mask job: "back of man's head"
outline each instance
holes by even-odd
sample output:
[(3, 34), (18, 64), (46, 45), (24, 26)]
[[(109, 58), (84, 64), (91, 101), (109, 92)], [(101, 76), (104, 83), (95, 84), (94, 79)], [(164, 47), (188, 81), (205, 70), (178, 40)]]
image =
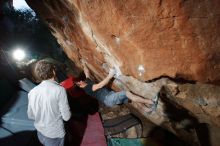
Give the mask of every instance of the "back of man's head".
[(55, 69), (54, 65), (51, 63), (45, 60), (41, 60), (37, 62), (35, 68), (35, 75), (41, 80), (47, 80), (52, 78), (56, 75), (54, 73)]

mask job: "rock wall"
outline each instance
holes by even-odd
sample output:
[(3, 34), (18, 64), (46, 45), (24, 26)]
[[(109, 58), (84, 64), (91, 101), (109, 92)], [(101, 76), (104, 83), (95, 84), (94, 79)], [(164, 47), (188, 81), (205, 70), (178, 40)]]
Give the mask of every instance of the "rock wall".
[(99, 0), (39, 0), (26, 0), (32, 7), (48, 24), (61, 45), (68, 55), (75, 63), (79, 63), (79, 58), (85, 58), (89, 63), (91, 69), (98, 78), (103, 77), (103, 70), (101, 67), (104, 62), (110, 65), (119, 67), (121, 72), (125, 75), (130, 75), (140, 80), (147, 81), (163, 76), (168, 76), (174, 78), (183, 78), (189, 80), (212, 83), (220, 83), (220, 64), (219, 60), (220, 56), (220, 30), (219, 26), (220, 22), (220, 0), (199, 0), (195, 1), (183, 0), (156, 0), (152, 1), (142, 0), (107, 0), (103, 1)]
[[(182, 79), (189, 84), (170, 82), (170, 85), (164, 87), (157, 111), (150, 115), (144, 112), (144, 107), (137, 106), (135, 103), (130, 106), (145, 118), (148, 119), (155, 124), (163, 127), (187, 141), (193, 145), (199, 145), (196, 130), (198, 123), (207, 123), (219, 127), (220, 118), (220, 92), (220, 73), (220, 9), (220, 0), (194, 0), (196, 1), (183, 0), (96, 0), (26, 0), (31, 7), (41, 16), (51, 29), (51, 31), (70, 59), (81, 69), (80, 58), (85, 59), (92, 74), (98, 80), (103, 79), (106, 74), (104, 67), (109, 66), (116, 67), (118, 72), (122, 72), (122, 76), (114, 82), (118, 88), (129, 90), (146, 98), (152, 98), (158, 90), (154, 85), (160, 82), (159, 78), (164, 77), (168, 77), (174, 79)], [(185, 128), (189, 126), (194, 126), (194, 130), (189, 132)], [(199, 82), (204, 84), (196, 84), (194, 82)], [(214, 84), (208, 85), (204, 83)]]

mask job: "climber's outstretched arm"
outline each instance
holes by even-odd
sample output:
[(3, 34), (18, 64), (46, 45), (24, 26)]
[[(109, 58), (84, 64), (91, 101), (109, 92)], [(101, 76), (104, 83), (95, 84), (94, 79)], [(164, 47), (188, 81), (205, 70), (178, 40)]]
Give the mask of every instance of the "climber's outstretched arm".
[(110, 69), (108, 76), (103, 80), (97, 84), (94, 84), (92, 88), (93, 91), (95, 91), (103, 87), (108, 84), (111, 79), (112, 79), (115, 74), (115, 70), (114, 69)]
[(86, 63), (85, 60), (81, 59), (80, 61), (81, 61), (83, 68), (84, 73), (86, 77), (86, 78), (90, 78), (90, 72), (87, 66), (86, 67)]

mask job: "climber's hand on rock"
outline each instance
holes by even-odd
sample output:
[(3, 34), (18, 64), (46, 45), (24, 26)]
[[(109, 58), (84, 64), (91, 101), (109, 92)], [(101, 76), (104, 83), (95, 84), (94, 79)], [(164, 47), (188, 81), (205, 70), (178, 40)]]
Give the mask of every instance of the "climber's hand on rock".
[(87, 64), (85, 60), (84, 59), (80, 59), (81, 64), (84, 66)]
[(119, 79), (119, 75), (120, 77), (122, 75), (120, 71), (120, 70), (115, 69), (116, 71), (115, 76), (114, 74), (114, 78)]
[(113, 68), (112, 67), (109, 71), (109, 72), (108, 76), (111, 77), (112, 77), (116, 74), (116, 70)]

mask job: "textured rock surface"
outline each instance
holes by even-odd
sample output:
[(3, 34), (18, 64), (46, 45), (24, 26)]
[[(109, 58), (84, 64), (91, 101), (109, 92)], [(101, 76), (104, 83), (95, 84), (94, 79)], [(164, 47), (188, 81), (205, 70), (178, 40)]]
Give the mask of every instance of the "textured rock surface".
[[(50, 27), (52, 32), (67, 54), (78, 67), (81, 67), (79, 60), (81, 58), (85, 59), (94, 77), (98, 80), (103, 79), (106, 74), (103, 68), (103, 63), (115, 67), (124, 75), (114, 82), (118, 88), (129, 90), (146, 98), (152, 98), (159, 89), (153, 85), (160, 81), (156, 79), (162, 76), (168, 76), (172, 78), (181, 78), (190, 81), (196, 81), (204, 83), (220, 84), (220, 21), (220, 0), (200, 0), (196, 1), (182, 0), (154, 0), (150, 1), (144, 0), (58, 0), (26, 0), (31, 7), (41, 16)], [(157, 111), (150, 115), (144, 112), (144, 106), (142, 107), (132, 104), (131, 109), (135, 107), (133, 112), (139, 114), (148, 119), (153, 123), (167, 129), (193, 145), (199, 145), (196, 129), (198, 129), (197, 123), (203, 122), (220, 127), (219, 111), (220, 87), (218, 86), (202, 84), (177, 84), (174, 86), (166, 86), (161, 93), (161, 97)], [(155, 81), (157, 82), (146, 83), (142, 81)], [(191, 127), (189, 132), (187, 127)]]
[[(175, 102), (179, 105), (180, 105), (189, 111), (191, 111), (194, 117), (197, 117), (198, 121), (202, 123), (206, 123), (213, 124), (213, 122), (216, 126), (220, 127), (220, 97), (219, 99), (220, 93), (220, 88), (215, 86), (202, 84), (195, 84), (197, 85), (189, 84), (185, 84), (183, 85), (178, 85), (177, 90), (177, 92), (173, 92), (169, 95), (167, 97), (171, 100)], [(166, 88), (169, 90), (169, 87)], [(166, 92), (169, 93), (169, 92), (170, 91)]]
[(86, 59), (90, 64), (90, 68), (98, 78), (103, 76), (101, 65), (105, 62), (113, 66), (118, 66), (124, 75), (130, 75), (138, 79), (147, 81), (161, 76), (180, 77), (185, 79), (206, 82), (219, 83), (220, 79), (220, 64), (219, 60), (220, 56), (220, 30), (219, 26), (220, 22), (220, 0), (201, 0), (197, 1), (179, 0), (156, 0), (152, 1), (142, 0), (108, 0), (104, 1), (98, 0), (43, 0), (39, 1), (35, 0), (27, 0), (28, 3), (44, 18), (51, 28), (54, 34), (68, 55), (74, 62), (78, 63), (81, 57)]

